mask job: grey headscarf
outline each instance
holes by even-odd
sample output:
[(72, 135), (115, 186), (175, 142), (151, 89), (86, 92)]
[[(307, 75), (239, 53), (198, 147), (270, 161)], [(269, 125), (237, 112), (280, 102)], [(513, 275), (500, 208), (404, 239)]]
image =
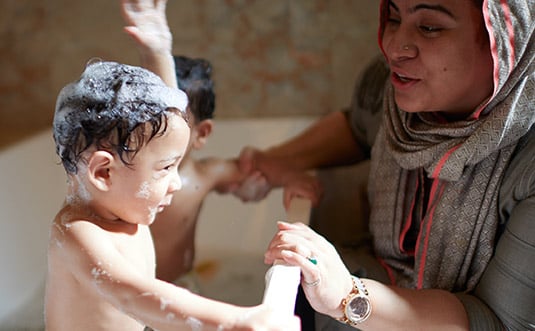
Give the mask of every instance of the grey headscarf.
[[(370, 226), (374, 239), (376, 254), (390, 273), (392, 281), (400, 286), (414, 288), (439, 288), (454, 291), (470, 290), (475, 287), (493, 254), (497, 227), (500, 221), (497, 200), (502, 178), (520, 139), (528, 133), (535, 121), (535, 62), (534, 18), (535, 12), (535, 0), (514, 0), (504, 1), (484, 0), (483, 12), (489, 36), (494, 65), (494, 93), (488, 101), (475, 110), (471, 117), (462, 121), (440, 123), (429, 113), (407, 113), (396, 106), (391, 85), (386, 86), (383, 123), (372, 151), (372, 164), (370, 178), (370, 191), (372, 207)], [(414, 252), (404, 251), (401, 242), (416, 221), (419, 225)], [(384, 22), (388, 1), (383, 1), (380, 22)], [(425, 196), (429, 197), (424, 213), (419, 215), (416, 209), (424, 205)], [(424, 187), (424, 175), (432, 182), (430, 189)]]

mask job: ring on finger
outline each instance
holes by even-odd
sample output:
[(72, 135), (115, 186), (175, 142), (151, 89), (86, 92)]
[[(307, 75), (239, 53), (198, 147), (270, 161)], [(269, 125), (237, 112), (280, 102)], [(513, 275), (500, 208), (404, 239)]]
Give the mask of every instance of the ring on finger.
[(313, 287), (318, 286), (321, 280), (321, 278), (318, 278), (318, 279), (312, 282), (308, 282), (305, 280), (303, 280), (303, 282), (306, 286)]
[(318, 261), (316, 257), (312, 255), (308, 257), (307, 256), (307, 260), (312, 263), (312, 264), (317, 265)]

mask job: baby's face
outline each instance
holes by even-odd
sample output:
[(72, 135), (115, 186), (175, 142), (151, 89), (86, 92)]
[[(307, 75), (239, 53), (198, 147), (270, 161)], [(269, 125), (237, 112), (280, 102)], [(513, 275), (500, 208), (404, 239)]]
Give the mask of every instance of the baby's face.
[(137, 224), (149, 225), (154, 221), (156, 214), (162, 210), (171, 203), (173, 193), (181, 188), (181, 182), (178, 172), (178, 166), (184, 155), (189, 142), (190, 130), (184, 119), (178, 115), (173, 114), (169, 116), (167, 132), (162, 136), (157, 136), (139, 151), (133, 161), (133, 166), (121, 166), (112, 179), (115, 201), (113, 205), (115, 215), (126, 222)]

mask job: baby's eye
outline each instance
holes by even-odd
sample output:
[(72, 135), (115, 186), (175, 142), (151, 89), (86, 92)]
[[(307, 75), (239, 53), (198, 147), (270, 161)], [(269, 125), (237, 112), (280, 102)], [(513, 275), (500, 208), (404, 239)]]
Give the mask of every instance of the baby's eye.
[(177, 161), (170, 164), (164, 167), (162, 170), (166, 172), (177, 172), (178, 170), (178, 166), (179, 162), (177, 159)]

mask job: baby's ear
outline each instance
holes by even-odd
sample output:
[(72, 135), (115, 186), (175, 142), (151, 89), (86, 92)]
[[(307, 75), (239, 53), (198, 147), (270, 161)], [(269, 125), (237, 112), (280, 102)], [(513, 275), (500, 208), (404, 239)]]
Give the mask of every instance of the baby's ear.
[(207, 139), (210, 135), (212, 133), (213, 125), (213, 121), (210, 119), (205, 119), (196, 124), (195, 131), (196, 129), (196, 135), (193, 136), (194, 141), (192, 141), (192, 144), (193, 148), (198, 149), (203, 148), (206, 143)]
[(88, 181), (97, 189), (103, 191), (107, 191), (110, 189), (111, 183), (110, 169), (112, 166), (115, 160), (112, 154), (106, 151), (96, 151), (90, 156), (88, 163)]

